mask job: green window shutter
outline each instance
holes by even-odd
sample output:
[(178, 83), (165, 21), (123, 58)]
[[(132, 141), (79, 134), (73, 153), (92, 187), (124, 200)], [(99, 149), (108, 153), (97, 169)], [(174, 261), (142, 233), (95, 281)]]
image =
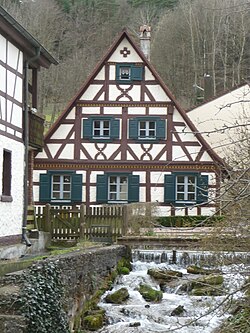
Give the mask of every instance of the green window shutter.
[(165, 175), (164, 180), (164, 202), (167, 203), (174, 203), (175, 201), (176, 194), (175, 183), (175, 175)]
[(137, 139), (138, 137), (138, 120), (136, 119), (130, 119), (129, 122), (129, 138), (132, 139)]
[(80, 174), (72, 174), (71, 179), (72, 179), (71, 194), (71, 201), (74, 202), (81, 202), (82, 200), (82, 175)]
[(166, 121), (164, 120), (158, 119), (156, 122), (156, 138), (159, 139), (165, 139), (166, 137)]
[(88, 139), (92, 138), (92, 119), (84, 119), (83, 122), (83, 137), (84, 139)]
[(139, 175), (129, 175), (128, 178), (128, 202), (139, 202)]
[(208, 199), (208, 175), (198, 175), (197, 180), (197, 203), (202, 203), (207, 201)]
[(96, 201), (99, 203), (106, 203), (108, 200), (108, 175), (97, 175), (97, 181), (96, 190), (97, 192), (96, 197)]
[(117, 119), (111, 119), (110, 123), (111, 133), (111, 138), (115, 139), (118, 138), (119, 138), (119, 131), (120, 121)]
[(119, 81), (120, 79), (119, 74), (120, 70), (120, 66), (118, 63), (116, 66), (116, 81)]
[(39, 196), (39, 201), (42, 202), (50, 202), (51, 198), (51, 178), (49, 174), (40, 174), (40, 179)]
[(140, 81), (142, 80), (143, 72), (143, 67), (133, 66), (132, 65), (131, 71), (132, 71), (131, 75), (131, 79), (134, 80), (140, 80)]

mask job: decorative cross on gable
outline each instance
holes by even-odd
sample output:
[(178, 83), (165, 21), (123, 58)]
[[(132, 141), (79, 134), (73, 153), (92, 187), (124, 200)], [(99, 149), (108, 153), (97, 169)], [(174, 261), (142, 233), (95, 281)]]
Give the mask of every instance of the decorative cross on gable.
[(126, 46), (125, 48), (124, 46), (123, 50), (120, 50), (120, 54), (124, 55), (123, 56), (123, 57), (127, 57), (130, 53), (130, 49), (129, 51)]

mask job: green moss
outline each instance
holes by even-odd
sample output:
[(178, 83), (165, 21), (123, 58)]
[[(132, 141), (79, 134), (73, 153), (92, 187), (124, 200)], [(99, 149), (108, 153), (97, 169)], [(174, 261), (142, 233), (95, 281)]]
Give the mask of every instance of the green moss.
[(195, 288), (200, 288), (213, 285), (221, 285), (223, 282), (223, 276), (221, 275), (208, 275), (210, 276), (203, 277), (199, 279), (192, 281), (191, 285), (192, 289)]
[(99, 329), (103, 326), (104, 319), (103, 315), (99, 313), (100, 314), (95, 314), (84, 317), (83, 322), (85, 328), (91, 331), (95, 331)]
[(162, 300), (163, 295), (162, 291), (159, 291), (154, 289), (148, 285), (144, 284), (141, 284), (139, 288), (139, 291), (142, 296), (146, 301), (153, 302), (158, 302)]
[(113, 293), (109, 294), (105, 297), (105, 301), (108, 303), (118, 304), (122, 304), (129, 298), (129, 294), (127, 289), (126, 288), (122, 288)]
[(210, 287), (195, 288), (191, 291), (191, 295), (196, 296), (222, 296), (224, 293), (222, 289), (209, 286)]
[(198, 266), (192, 265), (194, 266), (188, 266), (187, 269), (187, 273), (193, 274), (197, 274), (208, 275), (214, 273), (220, 273), (220, 271), (218, 270), (206, 269), (199, 266)]
[(126, 258), (123, 258), (118, 262), (117, 267), (117, 272), (119, 275), (128, 274), (132, 270), (132, 266), (130, 260)]

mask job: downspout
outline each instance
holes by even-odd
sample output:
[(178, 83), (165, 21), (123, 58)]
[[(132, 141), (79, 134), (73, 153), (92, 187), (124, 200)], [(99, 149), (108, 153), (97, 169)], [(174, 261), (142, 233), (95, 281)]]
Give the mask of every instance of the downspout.
[(40, 56), (41, 47), (37, 47), (39, 48), (36, 48), (36, 55), (31, 58), (25, 61), (25, 76), (24, 99), (24, 151), (24, 190), (23, 209), (23, 213), (22, 236), (22, 242), (26, 244), (29, 248), (32, 245), (27, 235), (27, 218), (28, 196), (28, 165), (29, 133), (29, 129), (28, 96), (28, 85), (29, 81), (28, 78), (28, 74), (29, 64), (35, 60), (37, 60)]

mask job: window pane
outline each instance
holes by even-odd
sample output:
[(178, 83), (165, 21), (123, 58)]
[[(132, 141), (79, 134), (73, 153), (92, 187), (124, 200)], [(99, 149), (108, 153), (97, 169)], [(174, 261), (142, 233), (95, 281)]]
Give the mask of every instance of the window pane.
[(121, 193), (120, 196), (120, 200), (127, 200), (127, 193)]
[(149, 133), (149, 137), (155, 137), (155, 131), (154, 130), (150, 130)]
[(177, 200), (184, 200), (184, 193), (177, 193)]
[(108, 179), (110, 179), (110, 183), (116, 183), (117, 177), (113, 176), (112, 176)]
[(184, 183), (184, 176), (177, 176), (177, 183)]
[(70, 178), (72, 177), (68, 176), (64, 176), (63, 181), (66, 183), (70, 183)]
[(53, 182), (56, 183), (60, 183), (60, 176), (58, 175), (54, 175), (53, 178)]
[(127, 177), (120, 177), (120, 183), (127, 183)]
[(64, 184), (63, 189), (63, 191), (70, 191), (70, 184)]
[(155, 122), (151, 122), (150, 120), (149, 125), (149, 129), (155, 129)]
[(103, 133), (104, 136), (109, 136), (109, 130), (104, 130)]
[(188, 192), (195, 192), (195, 186), (193, 185), (188, 185)]
[(60, 193), (58, 192), (53, 192), (53, 199), (60, 199)]
[(105, 129), (109, 129), (109, 123), (111, 123), (107, 120), (105, 121), (103, 121), (103, 126)]
[(116, 192), (117, 187), (115, 186), (117, 185), (110, 185), (110, 192)]
[(188, 179), (188, 183), (191, 184), (195, 184), (195, 177), (193, 176), (189, 176)]
[(53, 184), (53, 191), (60, 191), (60, 184)]
[(140, 121), (139, 125), (140, 127), (140, 129), (146, 129), (146, 122), (144, 121)]
[(184, 192), (184, 185), (177, 185), (177, 191), (180, 192)]
[(100, 121), (99, 120), (95, 120), (94, 123), (94, 128), (100, 128)]
[(64, 192), (63, 197), (63, 199), (70, 199), (70, 193), (68, 192)]
[(116, 200), (116, 193), (110, 193), (109, 198), (109, 200)]
[(188, 200), (190, 201), (194, 201), (195, 199), (195, 194), (193, 193), (189, 193), (188, 196)]

